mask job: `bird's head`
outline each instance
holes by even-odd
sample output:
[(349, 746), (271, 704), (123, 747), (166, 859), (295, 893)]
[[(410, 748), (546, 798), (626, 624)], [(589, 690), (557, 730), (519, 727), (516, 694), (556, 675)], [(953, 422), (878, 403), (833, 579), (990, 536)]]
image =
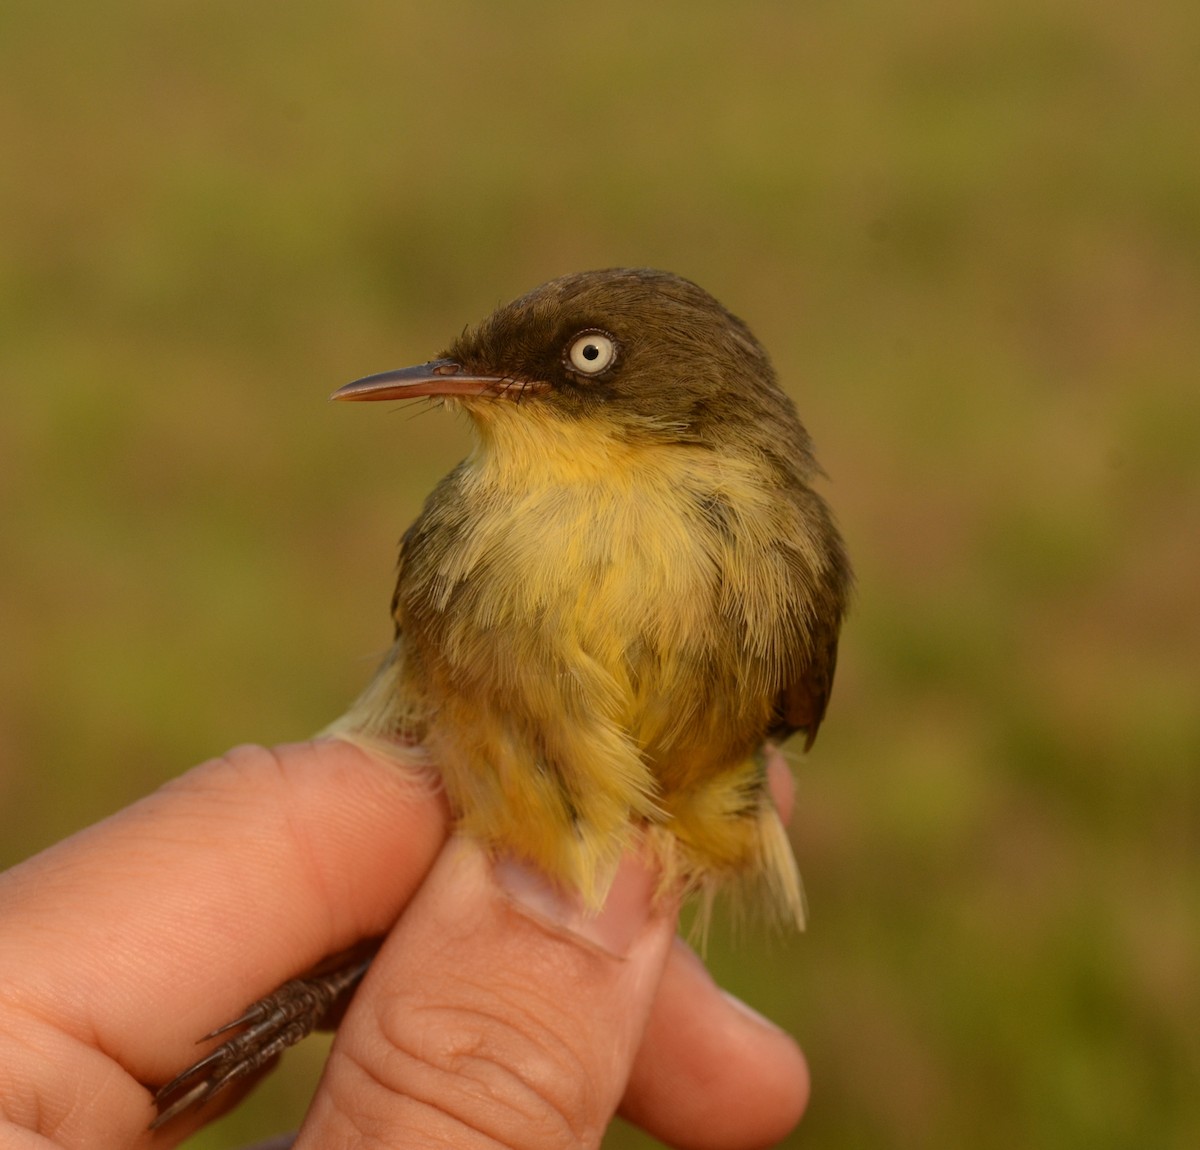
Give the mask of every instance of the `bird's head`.
[(791, 448), (806, 457), (809, 445), (791, 404), (780, 389), (766, 353), (745, 324), (700, 287), (671, 273), (644, 269), (613, 269), (574, 274), (550, 281), (505, 306), (455, 340), (439, 357), (426, 363), (359, 379), (333, 393), (337, 400), (390, 400), (434, 396), (457, 400), (482, 428), (526, 415), (573, 422), (628, 441), (677, 442), (723, 446), (734, 440), (770, 453)]

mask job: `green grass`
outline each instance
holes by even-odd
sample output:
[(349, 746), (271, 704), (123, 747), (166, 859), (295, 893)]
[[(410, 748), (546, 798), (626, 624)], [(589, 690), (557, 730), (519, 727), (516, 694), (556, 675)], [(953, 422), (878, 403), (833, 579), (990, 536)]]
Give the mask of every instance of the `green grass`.
[[(829, 1147), (1188, 1147), (1200, 1144), (1200, 869), (1200, 146), (1197, 6), (1177, 0), (1138, 10), (1114, 3), (615, 5), (310, 3), (42, 5), (16, 0), (0, 8), (0, 683), (0, 861), (13, 862), (233, 743), (302, 737), (340, 711), (386, 641), (393, 546), (427, 490), (464, 450), (464, 429), (447, 418), (331, 409), (326, 394), (355, 375), (423, 359), (496, 303), (563, 271), (622, 263), (661, 265), (696, 279), (748, 320), (771, 350), (814, 435), (861, 579), (829, 721), (800, 776), (795, 836), (813, 910), (805, 938), (714, 943), (711, 958), (725, 984), (799, 1034), (814, 1068), (811, 1113), (790, 1144)], [(299, 1052), (245, 1111), (193, 1146), (233, 1146), (297, 1120), (318, 1059)], [(618, 1128), (612, 1147), (640, 1144)]]

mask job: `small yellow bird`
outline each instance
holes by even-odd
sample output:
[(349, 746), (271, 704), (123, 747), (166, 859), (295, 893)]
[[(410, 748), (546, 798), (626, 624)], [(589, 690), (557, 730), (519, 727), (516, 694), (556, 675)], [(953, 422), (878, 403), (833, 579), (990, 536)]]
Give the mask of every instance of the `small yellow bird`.
[(420, 744), (438, 767), (462, 831), (494, 849), (520, 855), (597, 905), (635, 827), (649, 828), (668, 876), (706, 890), (728, 878), (764, 879), (779, 911), (800, 921), (801, 897), (791, 852), (766, 789), (761, 744), (802, 729), (811, 743), (826, 708), (848, 583), (848, 562), (826, 506), (810, 485), (817, 471), (810, 444), (761, 347), (745, 325), (694, 284), (664, 272), (620, 269), (561, 277), (502, 308), (432, 362), (359, 380), (334, 393), (338, 400), (390, 400), (433, 395), (470, 415), (476, 447), (437, 487), (402, 542), (393, 608), (396, 643), (372, 685), (330, 733)]
[[(395, 644), (364, 694), (327, 734), (419, 750), (440, 774), (461, 831), (493, 850), (521, 856), (598, 907), (622, 853), (636, 833), (649, 839), (662, 865), (663, 881), (706, 895), (727, 882), (762, 886), (779, 916), (802, 925), (803, 899), (792, 851), (767, 789), (763, 744), (802, 730), (810, 746), (826, 711), (851, 575), (841, 538), (813, 482), (819, 474), (809, 440), (764, 351), (746, 325), (695, 284), (662, 271), (614, 269), (556, 278), (500, 309), (430, 362), (357, 380), (334, 393), (337, 400), (393, 400), (433, 396), (469, 415), (476, 438), (471, 454), (438, 484), (402, 541), (394, 600)], [(198, 1080), (193, 1067), (162, 1092), (169, 1097)], [(273, 1007), (274, 995), (238, 1022), (260, 1021)]]

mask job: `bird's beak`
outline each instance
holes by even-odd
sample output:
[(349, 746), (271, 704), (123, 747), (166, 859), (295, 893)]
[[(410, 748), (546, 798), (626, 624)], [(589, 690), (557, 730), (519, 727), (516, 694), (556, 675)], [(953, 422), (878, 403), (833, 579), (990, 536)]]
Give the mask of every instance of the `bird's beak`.
[(433, 396), (475, 396), (487, 394), (499, 394), (513, 386), (520, 386), (516, 381), (497, 376), (467, 374), (460, 364), (448, 359), (439, 359), (422, 364), (372, 375), (354, 381), (333, 392), (330, 398), (334, 400), (393, 400)]

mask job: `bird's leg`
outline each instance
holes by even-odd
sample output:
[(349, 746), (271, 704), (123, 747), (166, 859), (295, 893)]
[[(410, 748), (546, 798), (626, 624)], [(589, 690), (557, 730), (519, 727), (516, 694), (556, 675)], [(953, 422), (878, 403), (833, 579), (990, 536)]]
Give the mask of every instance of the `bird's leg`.
[(240, 1016), (199, 1039), (202, 1043), (235, 1030), (240, 1031), (157, 1090), (154, 1100), (158, 1113), (150, 1128), (156, 1129), (185, 1111), (201, 1105), (231, 1083), (257, 1071), (284, 1050), (300, 1041), (319, 1025), (336, 1026), (383, 940), (370, 939), (322, 963), (307, 975), (287, 981), (274, 992), (252, 1004)]

